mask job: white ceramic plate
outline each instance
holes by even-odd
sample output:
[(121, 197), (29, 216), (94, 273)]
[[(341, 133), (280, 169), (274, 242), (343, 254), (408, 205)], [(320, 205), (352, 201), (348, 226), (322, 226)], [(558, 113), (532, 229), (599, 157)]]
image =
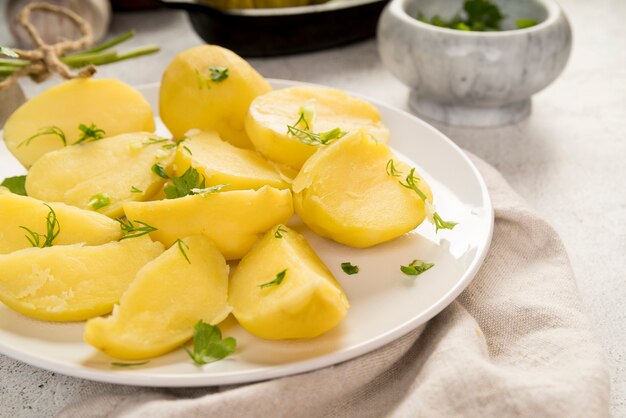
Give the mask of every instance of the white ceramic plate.
[[(434, 128), (412, 115), (371, 100), (378, 108), (391, 132), (391, 146), (414, 164), (432, 188), (438, 210), (444, 218), (460, 222), (452, 231), (440, 231), (436, 236), (433, 225), (426, 222), (414, 231), (391, 242), (367, 249), (353, 249), (316, 236), (304, 227), (299, 228), (345, 289), (351, 306), (345, 320), (335, 329), (316, 339), (302, 341), (268, 341), (256, 338), (240, 328), (232, 318), (219, 325), (225, 336), (234, 336), (238, 342), (238, 352), (224, 360), (197, 368), (182, 349), (152, 360), (147, 365), (129, 368), (117, 368), (110, 365), (113, 360), (82, 342), (83, 323), (58, 324), (33, 320), (12, 311), (0, 304), (0, 352), (25, 363), (67, 375), (107, 382), (132, 385), (181, 387), (240, 383), (268, 379), (308, 371), (341, 362), (374, 350), (400, 337), (424, 323), (450, 304), (470, 282), (480, 267), (489, 247), (493, 224), (493, 211), (485, 183), (472, 163), (455, 144)], [(1, 143), (0, 148), (0, 178), (25, 173)], [(399, 266), (409, 264), (414, 258), (436, 263), (433, 268), (413, 280), (400, 272)], [(149, 86), (141, 89), (156, 110), (158, 86)], [(360, 267), (360, 274), (349, 276), (342, 272), (340, 263), (348, 261)], [(278, 88), (296, 84), (288, 81), (273, 80), (272, 84)], [(160, 123), (162, 134), (167, 132)]]

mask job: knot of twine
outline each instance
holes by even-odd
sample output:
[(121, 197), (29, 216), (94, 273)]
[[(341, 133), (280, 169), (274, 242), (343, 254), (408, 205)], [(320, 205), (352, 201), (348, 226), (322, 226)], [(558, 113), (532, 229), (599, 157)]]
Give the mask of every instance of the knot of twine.
[[(77, 13), (67, 8), (47, 3), (36, 2), (30, 4), (23, 8), (18, 17), (18, 23), (23, 26), (37, 47), (31, 50), (14, 49), (22, 59), (29, 61), (27, 65), (0, 82), (0, 89), (8, 87), (16, 82), (20, 77), (30, 75), (36, 82), (43, 82), (55, 72), (65, 79), (71, 79), (81, 77), (89, 77), (97, 71), (91, 64), (77, 72), (72, 72), (69, 66), (61, 61), (60, 57), (67, 53), (82, 49), (92, 44), (93, 40), (93, 33), (91, 25)], [(39, 33), (29, 19), (33, 10), (38, 10), (67, 17), (76, 25), (82, 34), (79, 39), (62, 41), (54, 44), (45, 44)]]

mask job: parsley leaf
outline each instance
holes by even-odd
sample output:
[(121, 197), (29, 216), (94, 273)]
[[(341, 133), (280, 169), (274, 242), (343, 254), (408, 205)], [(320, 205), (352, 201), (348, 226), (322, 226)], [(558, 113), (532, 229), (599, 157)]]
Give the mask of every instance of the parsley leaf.
[(211, 66), (213, 67), (209, 67), (210, 77), (211, 81), (216, 82), (221, 82), (228, 78), (229, 74), (229, 69), (225, 67)]
[(349, 262), (343, 262), (342, 264), (341, 262), (341, 267), (344, 272), (349, 275), (357, 274), (359, 271), (359, 267), (355, 265), (353, 265)]
[(193, 189), (205, 189), (205, 180), (196, 169), (190, 166), (181, 176), (172, 177), (170, 180), (171, 184), (165, 187), (164, 192), (168, 200), (183, 197), (192, 194), (194, 194)]
[(468, 0), (464, 2), (463, 8), (467, 14), (467, 18), (466, 25), (470, 27), (472, 31), (500, 30), (500, 22), (504, 17), (497, 5), (488, 0)]
[(522, 29), (531, 27), (537, 25), (537, 21), (534, 19), (518, 19), (514, 22), (516, 22), (516, 28), (518, 29)]
[(4, 179), (0, 185), (5, 187), (11, 191), (12, 193), (24, 196), (28, 196), (27, 195), (25, 187), (26, 175), (10, 177)]
[(169, 179), (169, 175), (166, 172), (164, 167), (159, 163), (155, 163), (151, 168), (151, 171), (157, 175), (158, 176), (165, 179)]
[(259, 285), (260, 288), (265, 288), (280, 285), (284, 279), (286, 275), (287, 269), (285, 269), (277, 274), (275, 278), (271, 281)]
[(406, 275), (417, 276), (428, 270), (434, 266), (434, 263), (429, 263), (419, 260), (414, 260), (407, 266), (400, 266), (400, 270)]
[(95, 141), (102, 139), (105, 135), (105, 131), (96, 127), (93, 123), (90, 126), (80, 123), (79, 128), (81, 135), (78, 140), (73, 144), (81, 144), (79, 143)]
[(194, 326), (193, 343), (193, 352), (185, 347), (185, 350), (196, 365), (202, 365), (218, 361), (235, 352), (236, 348), (236, 340), (232, 337), (222, 339), (221, 331), (218, 326), (207, 324), (201, 320)]

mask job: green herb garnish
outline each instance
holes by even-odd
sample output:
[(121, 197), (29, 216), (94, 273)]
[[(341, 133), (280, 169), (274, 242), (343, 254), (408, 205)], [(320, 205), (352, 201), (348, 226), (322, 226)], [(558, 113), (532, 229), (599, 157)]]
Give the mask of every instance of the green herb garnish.
[(81, 135), (77, 141), (73, 144), (79, 144), (85, 142), (89, 142), (96, 141), (102, 139), (105, 135), (105, 131), (96, 127), (93, 123), (88, 126), (81, 123), (79, 126), (79, 128)]
[(287, 230), (283, 228), (283, 225), (279, 225), (274, 232), (274, 237), (278, 239), (280, 239), (283, 237), (283, 233), (287, 233)]
[(218, 361), (235, 352), (237, 344), (235, 338), (231, 337), (222, 339), (221, 331), (218, 326), (207, 324), (201, 320), (194, 326), (193, 341), (193, 352), (185, 347), (184, 349), (196, 365), (202, 365)]
[(229, 69), (225, 67), (224, 67), (213, 66), (208, 68), (210, 73), (210, 77), (211, 81), (218, 83), (223, 81), (228, 78), (229, 74)]
[(130, 219), (114, 218), (120, 225), (120, 227), (124, 235), (120, 240), (139, 237), (145, 235), (149, 233), (157, 230), (157, 228), (151, 226), (144, 222), (136, 220), (134, 224)]
[(212, 82), (217, 83), (221, 82), (228, 78), (229, 74), (228, 68), (222, 67), (213, 66), (208, 68), (209, 76), (206, 76), (199, 71), (198, 69), (194, 69), (199, 90), (201, 90), (205, 87), (210, 90)]
[(46, 233), (42, 235), (24, 226), (18, 226), (29, 234), (25, 236), (32, 246), (42, 248), (47, 247), (51, 247), (55, 238), (60, 234), (60, 226), (55, 211), (49, 205), (44, 203), (49, 209), (49, 211), (46, 217)]
[(180, 239), (179, 238), (176, 242), (177, 245), (179, 250), (188, 263), (188, 264), (192, 264), (191, 263), (186, 252), (186, 249), (189, 249), (189, 246), (184, 242)]
[(135, 186), (132, 186), (130, 190), (132, 194), (133, 193), (143, 193), (143, 191)]
[(104, 193), (98, 193), (90, 198), (87, 206), (93, 210), (98, 210), (109, 205), (110, 205), (111, 201), (110, 197), (108, 194)]
[(141, 362), (128, 363), (120, 362), (113, 362), (112, 361), (111, 366), (118, 367), (122, 367), (122, 368), (138, 366), (144, 365), (150, 362), (148, 361), (145, 361)]
[[(399, 184), (415, 192), (425, 204), (427, 211), (432, 211), (432, 207), (425, 193), (419, 189), (417, 182), (421, 179), (415, 175), (415, 168), (412, 168), (406, 177), (405, 182), (399, 181)], [(432, 212), (432, 222), (435, 224), (437, 233), (440, 229), (453, 229), (458, 223), (450, 221), (444, 221), (437, 212)], [(401, 173), (397, 170), (393, 166), (393, 160), (389, 160), (387, 164), (387, 175), (399, 176)], [(393, 171), (389, 168), (393, 167)]]
[(265, 288), (280, 285), (284, 279), (286, 275), (287, 269), (285, 269), (277, 274), (275, 278), (273, 280), (259, 285), (260, 288)]
[(27, 193), (25, 188), (26, 174), (21, 176), (17, 176), (5, 178), (0, 185), (5, 187), (13, 193), (18, 195), (27, 196)]
[(390, 159), (387, 163), (386, 168), (386, 172), (388, 176), (390, 176), (397, 177), (401, 175), (401, 172), (396, 169), (395, 166), (393, 159)]
[(314, 133), (308, 130), (304, 130), (292, 125), (287, 125), (287, 134), (292, 136), (298, 139), (302, 142), (308, 145), (325, 145), (346, 135), (347, 133), (339, 128), (335, 128), (329, 131), (318, 133)]
[(45, 135), (54, 135), (58, 137), (62, 142), (63, 146), (67, 146), (67, 142), (65, 134), (61, 129), (55, 126), (40, 129), (40, 131), (18, 144), (18, 148), (24, 145), (28, 146), (32, 140)]
[(516, 22), (516, 26), (518, 29), (522, 29), (531, 27), (537, 25), (537, 21), (534, 19), (517, 19)]
[(353, 265), (349, 262), (343, 262), (342, 264), (341, 262), (341, 267), (344, 272), (349, 275), (357, 274), (359, 271), (359, 267), (355, 265)]
[(406, 275), (415, 276), (419, 275), (433, 267), (435, 263), (429, 263), (419, 260), (414, 260), (407, 266), (400, 266), (400, 270)]
[(168, 179), (170, 178), (168, 174), (166, 172), (164, 167), (159, 163), (155, 163), (151, 168), (151, 171), (161, 178)]
[(194, 194), (193, 189), (205, 189), (205, 180), (196, 169), (190, 166), (181, 176), (172, 177), (170, 180), (171, 184), (165, 187), (164, 192), (168, 199), (173, 199), (183, 197), (192, 194)]
[[(466, 0), (463, 5), (463, 12), (459, 12), (451, 20), (446, 20), (437, 15), (433, 16), (430, 20), (419, 13), (417, 19), (425, 23), (440, 27), (466, 31), (500, 31), (502, 21), (505, 17), (497, 5), (488, 0)], [(516, 28), (521, 29), (533, 26), (537, 24), (536, 19), (518, 19), (516, 22)]]
[(214, 193), (219, 191), (223, 188), (229, 186), (229, 184), (218, 184), (213, 186), (202, 188), (193, 188), (189, 194), (193, 195), (197, 195), (206, 196), (207, 194)]
[[(144, 147), (147, 146), (158, 144), (171, 141), (169, 139), (161, 138), (149, 138), (144, 142), (142, 144)], [(168, 145), (170, 144), (165, 144)]]

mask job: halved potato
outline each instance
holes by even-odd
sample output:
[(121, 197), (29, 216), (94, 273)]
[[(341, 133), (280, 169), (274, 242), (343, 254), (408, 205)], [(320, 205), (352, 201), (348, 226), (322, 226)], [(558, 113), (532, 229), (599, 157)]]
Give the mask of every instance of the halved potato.
[(110, 243), (98, 246), (84, 246), (80, 244), (24, 249), (0, 256), (0, 300), (9, 307), (27, 316), (39, 319), (53, 321), (78, 321), (105, 314), (111, 311), (140, 268), (163, 252), (163, 245), (144, 236)]
[(111, 316), (95, 318), (88, 321), (85, 328), (84, 338), (87, 343), (114, 357), (127, 360), (143, 359), (160, 355), (179, 347), (192, 336), (194, 325), (200, 320), (212, 324), (217, 324), (226, 318), (231, 310), (227, 302), (228, 276), (229, 268), (224, 258), (211, 241), (205, 236), (199, 235), (185, 238), (175, 244), (158, 257), (147, 264), (139, 271), (120, 301), (119, 306), (115, 307)]
[(244, 328), (254, 335), (269, 339), (313, 338), (335, 327), (346, 315), (349, 304), (340, 285), (302, 236), (292, 229), (279, 225), (266, 234), (241, 261), (234, 271), (230, 281), (229, 301), (233, 308), (233, 314)]
[[(68, 145), (75, 143), (83, 134), (78, 127), (82, 124), (88, 127), (92, 125), (103, 131), (103, 135), (108, 137), (131, 132), (145, 131), (152, 132), (155, 128), (153, 115), (149, 104), (137, 90), (117, 80), (111, 79), (101, 79), (79, 78), (64, 82), (43, 92), (25, 103), (12, 114), (4, 126), (3, 136), (8, 149), (25, 167), (29, 168), (39, 157), (52, 150), (63, 148), (62, 136)], [(41, 134), (47, 131), (51, 133)]]
[[(256, 98), (250, 106), (245, 123), (246, 132), (257, 150), (269, 159), (299, 170), (306, 160), (319, 148), (320, 144), (304, 142), (288, 131), (288, 126), (317, 134), (338, 128), (342, 131), (353, 133), (360, 129), (364, 130), (381, 142), (387, 142), (389, 137), (388, 131), (381, 122), (381, 117), (377, 109), (371, 104), (364, 100), (352, 97), (337, 89), (317, 87), (292, 87), (272, 91)], [(308, 112), (306, 121), (299, 121), (301, 110)]]
[(212, 130), (218, 132), (221, 138), (239, 147), (253, 148), (244, 130), (244, 120), (250, 104), (255, 97), (271, 90), (269, 83), (253, 68), (244, 60), (232, 51), (215, 45), (201, 45), (179, 53), (165, 70), (162, 78), (159, 101), (161, 118), (175, 138), (182, 138), (189, 129)]
[(156, 228), (151, 234), (153, 238), (162, 242), (167, 246), (172, 245), (179, 237), (200, 234), (204, 234), (213, 240), (227, 260), (239, 259), (247, 252), (259, 237), (277, 223), (286, 223), (293, 214), (293, 204), (290, 190), (280, 190), (266, 185), (258, 190), (240, 190), (212, 193), (204, 195), (190, 195), (181, 198), (146, 202), (129, 202), (124, 205), (124, 211), (130, 220), (144, 222)]
[(290, 187), (283, 179), (274, 166), (253, 150), (238, 148), (227, 142), (221, 140), (216, 132), (198, 132), (188, 136), (182, 145), (178, 149), (175, 161), (176, 175), (181, 175), (192, 165), (205, 179), (207, 187), (222, 184), (229, 184), (221, 190), (235, 190), (258, 189), (266, 185), (282, 189)]
[(22, 196), (11, 193), (6, 189), (0, 187), (0, 212), (2, 216), (2, 222), (0, 222), (0, 254), (4, 254), (33, 246), (26, 237), (27, 231), (19, 227), (25, 227), (34, 232), (40, 234), (46, 234), (46, 219), (52, 207), (56, 216), (59, 227), (59, 234), (53, 241), (53, 245), (63, 245), (81, 243), (88, 245), (98, 245), (117, 240), (121, 237), (120, 225), (112, 219), (98, 213), (81, 209), (61, 203), (50, 203), (49, 208), (45, 202), (30, 197)]
[[(362, 131), (349, 135), (322, 149), (307, 161), (292, 184), (295, 211), (313, 231), (322, 236), (330, 238), (340, 243), (359, 248), (369, 247), (395, 238), (417, 227), (426, 218), (425, 203), (416, 192), (400, 184), (410, 172), (408, 167), (393, 154), (386, 144), (375, 141), (367, 134)], [(432, 203), (432, 194), (429, 186), (420, 178), (418, 173), (414, 173), (416, 185)], [(394, 161), (397, 176), (388, 173), (390, 160)]]
[(159, 191), (166, 180), (152, 170), (153, 165), (158, 163), (167, 170), (171, 165), (174, 156), (173, 143), (149, 133), (125, 134), (88, 143), (68, 147), (48, 153), (36, 162), (27, 175), (26, 188), (28, 195), (42, 200), (63, 202), (80, 208), (94, 210), (111, 217), (117, 217), (123, 214), (122, 206), (125, 202), (146, 200)]

